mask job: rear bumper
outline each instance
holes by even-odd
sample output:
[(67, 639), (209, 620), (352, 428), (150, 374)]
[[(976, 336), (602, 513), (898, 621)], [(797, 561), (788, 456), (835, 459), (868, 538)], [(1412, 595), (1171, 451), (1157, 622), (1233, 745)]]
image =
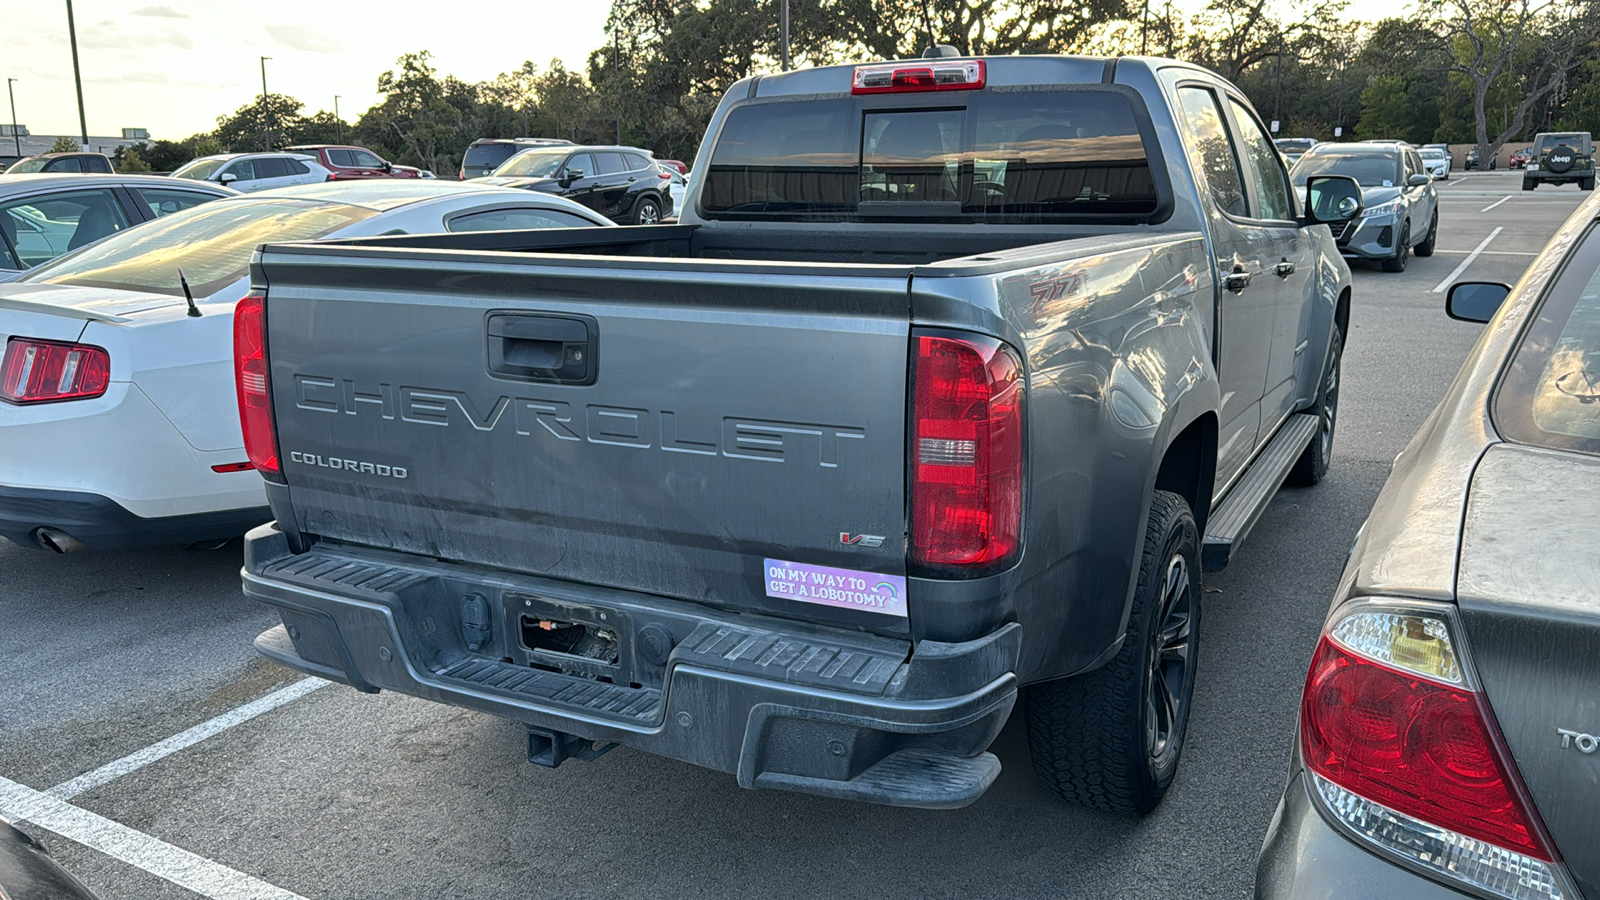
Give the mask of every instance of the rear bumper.
[(55, 529), (91, 547), (103, 550), (120, 550), (172, 546), (236, 537), (272, 517), (269, 508), (260, 507), (154, 518), (140, 517), (109, 498), (91, 493), (0, 486), (0, 535), (26, 547), (41, 548), (34, 536), (39, 528)]
[[(779, 789), (902, 806), (953, 808), (975, 801), (997, 776), (1000, 763), (986, 751), (1015, 704), (1020, 629), (1015, 623), (968, 643), (911, 642), (751, 615), (723, 614), (704, 606), (602, 588), (464, 567), (390, 552), (323, 544), (291, 556), (285, 537), (270, 523), (246, 537), (244, 593), (277, 608), (284, 623), (257, 638), (257, 650), (285, 665), (367, 691), (386, 689), (523, 722), (550, 747), (577, 741), (620, 744), (733, 774), (743, 787)], [(585, 622), (616, 638), (612, 661), (550, 653), (527, 644), (531, 621)]]

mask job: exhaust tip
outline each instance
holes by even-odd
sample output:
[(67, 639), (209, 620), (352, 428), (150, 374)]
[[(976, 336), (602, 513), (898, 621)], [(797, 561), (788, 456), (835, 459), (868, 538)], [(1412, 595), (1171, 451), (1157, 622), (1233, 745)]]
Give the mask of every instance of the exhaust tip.
[(41, 548), (52, 551), (58, 554), (63, 554), (87, 548), (85, 544), (69, 535), (57, 529), (45, 527), (37, 529), (33, 534), (35, 540)]

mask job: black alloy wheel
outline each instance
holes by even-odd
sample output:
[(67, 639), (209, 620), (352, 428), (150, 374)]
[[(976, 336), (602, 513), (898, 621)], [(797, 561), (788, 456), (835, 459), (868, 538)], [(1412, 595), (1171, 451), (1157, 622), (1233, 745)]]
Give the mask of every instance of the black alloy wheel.
[(1405, 271), (1409, 260), (1410, 252), (1410, 224), (1408, 220), (1402, 226), (1400, 233), (1395, 256), (1382, 261), (1382, 267), (1384, 271), (1397, 273)]
[(1296, 486), (1311, 486), (1320, 482), (1325, 476), (1331, 462), (1331, 452), (1337, 421), (1342, 365), (1343, 337), (1336, 325), (1331, 338), (1328, 359), (1313, 408), (1318, 418), (1318, 431), (1295, 464), (1287, 477), (1287, 483)]
[(1175, 765), (1177, 751), (1185, 730), (1194, 678), (1192, 627), (1195, 589), (1187, 558), (1175, 548), (1168, 562), (1159, 597), (1158, 627), (1152, 629), (1145, 717), (1146, 750), (1152, 770), (1158, 772), (1170, 771)]

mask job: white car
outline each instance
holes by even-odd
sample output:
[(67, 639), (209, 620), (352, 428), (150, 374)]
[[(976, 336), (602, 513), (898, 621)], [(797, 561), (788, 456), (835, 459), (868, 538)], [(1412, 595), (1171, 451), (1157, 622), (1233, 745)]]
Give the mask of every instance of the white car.
[(198, 158), (173, 171), (172, 177), (210, 182), (230, 187), (243, 193), (329, 181), (332, 172), (318, 162), (315, 157), (299, 153), (265, 152), (257, 153), (225, 154)]
[[(606, 218), (575, 202), (531, 191), (432, 180), (367, 180), (312, 185), (220, 199), (128, 228), (41, 266), (0, 287), (0, 534), (22, 545), (63, 551), (83, 545), (104, 549), (183, 545), (227, 539), (269, 519), (261, 477), (251, 471), (241, 435), (232, 366), (232, 321), (235, 304), (250, 290), (248, 266), (254, 249), (264, 242), (378, 235), (613, 225)], [(181, 268), (194, 301), (191, 308), (178, 277)]]
[(1446, 152), (1437, 148), (1429, 147), (1423, 147), (1416, 151), (1421, 158), (1429, 174), (1437, 180), (1448, 180), (1450, 176), (1450, 158)]

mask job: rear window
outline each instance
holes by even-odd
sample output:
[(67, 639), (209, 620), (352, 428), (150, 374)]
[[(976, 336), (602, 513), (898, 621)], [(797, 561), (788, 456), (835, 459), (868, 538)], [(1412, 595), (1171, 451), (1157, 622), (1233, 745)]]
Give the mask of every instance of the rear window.
[(27, 282), (149, 290), (182, 296), (176, 270), (181, 267), (195, 296), (204, 297), (246, 275), (253, 250), (262, 243), (315, 239), (375, 214), (374, 210), (340, 204), (260, 198), (207, 204), (181, 211), (115, 234), (81, 251), (35, 269), (20, 280)]
[(1565, 144), (1578, 152), (1588, 152), (1588, 135), (1579, 133), (1572, 133), (1568, 134), (1550, 134), (1541, 136), (1538, 141), (1536, 152), (1543, 153), (1561, 144)]
[(1511, 440), (1543, 446), (1600, 454), (1600, 233), (1593, 227), (1553, 286), (1526, 333), (1499, 388), (1495, 408), (1497, 426)]
[(1030, 222), (1083, 217), (1151, 217), (1159, 208), (1156, 186), (1132, 99), (1120, 90), (990, 92), (965, 98), (964, 106), (907, 109), (866, 108), (856, 99), (767, 103), (742, 107), (729, 114), (709, 164), (700, 204), (707, 214), (843, 219), (881, 215)]
[(495, 169), (522, 148), (512, 143), (477, 144), (469, 148), (464, 157), (463, 166), (467, 167)]

